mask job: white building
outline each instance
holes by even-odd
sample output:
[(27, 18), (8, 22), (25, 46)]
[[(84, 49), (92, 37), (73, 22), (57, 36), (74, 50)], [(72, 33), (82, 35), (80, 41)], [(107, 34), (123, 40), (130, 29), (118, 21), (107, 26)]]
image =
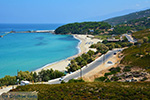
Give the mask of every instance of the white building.
[(21, 86), (30, 84), (30, 82), (28, 81), (21, 81), (21, 85), (20, 83)]

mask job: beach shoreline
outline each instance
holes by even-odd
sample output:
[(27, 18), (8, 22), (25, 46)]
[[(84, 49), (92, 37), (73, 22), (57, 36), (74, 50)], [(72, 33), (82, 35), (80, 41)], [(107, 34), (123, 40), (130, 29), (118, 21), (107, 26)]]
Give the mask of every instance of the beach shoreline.
[(54, 62), (54, 63), (47, 64), (44, 66), (33, 71), (31, 72), (36, 72), (37, 73), (41, 71), (42, 69), (45, 70), (50, 69), (57, 70), (63, 72), (67, 71), (66, 70), (66, 68), (70, 63), (71, 59), (72, 59), (81, 55), (84, 53), (88, 52), (90, 49), (89, 47), (91, 47), (89, 46), (100, 41), (101, 43), (101, 40), (97, 39), (92, 39), (88, 37), (86, 36), (88, 35), (78, 35), (76, 34), (72, 36), (74, 37), (74, 38), (78, 40), (79, 40), (79, 42), (77, 46), (78, 50), (78, 53), (77, 54), (62, 60)]

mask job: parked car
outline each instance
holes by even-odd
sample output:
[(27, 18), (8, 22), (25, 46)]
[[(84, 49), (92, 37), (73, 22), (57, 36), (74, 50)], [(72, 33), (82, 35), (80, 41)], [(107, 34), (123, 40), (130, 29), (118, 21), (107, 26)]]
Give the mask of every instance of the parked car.
[(112, 61), (108, 61), (107, 64), (113, 64), (113, 62)]
[(118, 52), (121, 52), (121, 50), (118, 50)]
[(64, 79), (64, 76), (63, 76), (58, 80), (61, 81)]
[(60, 78), (59, 81), (62, 81), (64, 79)]
[(116, 53), (115, 51), (114, 55), (118, 54)]

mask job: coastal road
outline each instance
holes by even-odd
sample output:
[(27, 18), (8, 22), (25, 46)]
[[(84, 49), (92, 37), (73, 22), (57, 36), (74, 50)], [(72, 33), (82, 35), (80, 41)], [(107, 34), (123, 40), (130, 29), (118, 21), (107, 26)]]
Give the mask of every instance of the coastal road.
[(11, 85), (13, 86), (9, 86), (2, 89), (0, 89), (0, 95), (4, 93), (6, 93), (12, 89), (16, 88), (18, 86), (16, 85)]
[[(118, 52), (120, 50), (122, 51), (122, 49), (115, 49), (116, 50), (112, 50), (107, 53), (104, 55), (103, 55), (91, 63), (86, 66), (85, 66), (80, 70), (74, 72), (63, 77), (62, 79), (66, 82), (70, 80), (71, 79), (76, 79), (84, 75), (94, 69), (102, 64), (106, 61), (111, 57), (115, 54), (114, 53)], [(62, 78), (58, 78), (58, 79), (51, 80), (47, 83), (50, 84), (60, 84), (61, 83), (60, 79)]]

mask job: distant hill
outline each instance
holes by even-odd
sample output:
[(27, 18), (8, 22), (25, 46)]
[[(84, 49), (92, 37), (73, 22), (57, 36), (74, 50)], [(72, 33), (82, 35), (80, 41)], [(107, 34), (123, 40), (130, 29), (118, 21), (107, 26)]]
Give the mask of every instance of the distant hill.
[(137, 12), (131, 13), (130, 14), (117, 17), (111, 18), (103, 21), (106, 22), (107, 22), (112, 25), (115, 25), (128, 22), (129, 21), (135, 19), (137, 19), (150, 16), (150, 9), (148, 9), (146, 10)]
[[(90, 22), (74, 23), (68, 24), (58, 27), (55, 31), (56, 34), (86, 34), (86, 33), (94, 35), (109, 34), (118, 34), (131, 33), (142, 30), (149, 28), (150, 28), (150, 9), (148, 9), (146, 10), (137, 12), (122, 16), (109, 19), (102, 22)], [(112, 27), (114, 28), (111, 28), (111, 25), (116, 25)]]
[(109, 29), (111, 28), (111, 25), (105, 22), (83, 22), (81, 23), (72, 23), (64, 25), (59, 27), (55, 30), (55, 34), (86, 34), (86, 33), (95, 35), (100, 33), (104, 33)]
[[(130, 13), (137, 12), (137, 9), (127, 9), (123, 10), (111, 13), (103, 15), (91, 17), (84, 19), (81, 20), (81, 22), (86, 21), (101, 21), (105, 20), (118, 16), (126, 15)], [(139, 10), (138, 9), (138, 11), (139, 11)]]
[(112, 30), (112, 34), (120, 34), (129, 33), (133, 33), (137, 31), (144, 30), (150, 28), (150, 16), (146, 17), (144, 17), (137, 19), (131, 20), (123, 24), (119, 24), (115, 26), (113, 32)]

